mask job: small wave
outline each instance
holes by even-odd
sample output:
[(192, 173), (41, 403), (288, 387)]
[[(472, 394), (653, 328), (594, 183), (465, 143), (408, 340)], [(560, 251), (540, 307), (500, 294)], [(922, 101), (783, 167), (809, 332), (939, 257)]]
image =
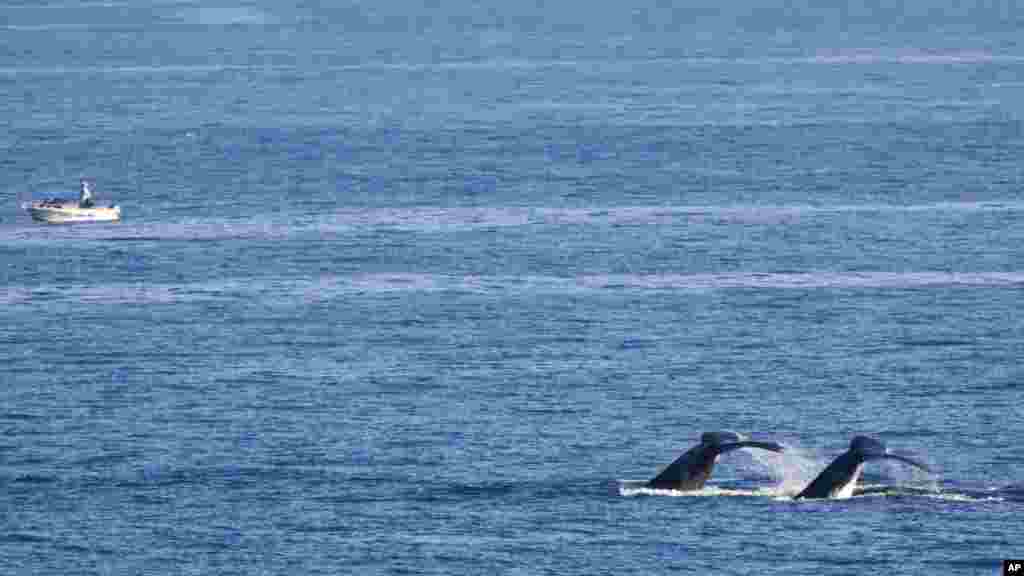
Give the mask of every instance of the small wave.
[(221, 7), (200, 6), (180, 11), (179, 16), (187, 21), (205, 26), (255, 25), (264, 25), (271, 22), (270, 16), (266, 13), (257, 9), (239, 6), (235, 7)]
[(94, 24), (82, 23), (46, 23), (44, 24), (23, 25), (11, 24), (0, 26), (0, 29), (16, 32), (41, 32), (96, 29), (98, 27)]
[(846, 65), (896, 64), (913, 65), (983, 64), (1005, 62), (1010, 63), (1024, 61), (1024, 54), (996, 53), (984, 50), (959, 50), (939, 51), (854, 49), (850, 50), (822, 51), (814, 54), (766, 56), (746, 56), (728, 57), (720, 56), (665, 58), (656, 58), (626, 61), (633, 66), (644, 63), (666, 65), (712, 66), (735, 65), (748, 66), (779, 65), (821, 65), (825, 66)]
[[(177, 65), (170, 64), (166, 65), (131, 65), (109, 66), (86, 65), (82, 66), (14, 66), (0, 67), (0, 75), (7, 76), (16, 76), (20, 75), (37, 76), (96, 75), (100, 74), (121, 75), (191, 74), (207, 74), (217, 72), (240, 71), (253, 70), (254, 66), (244, 65), (218, 64)], [(269, 68), (260, 66), (259, 70), (265, 71)], [(50, 27), (40, 29), (50, 29)]]
[(29, 422), (46, 420), (46, 418), (38, 414), (34, 414), (25, 412), (7, 411), (3, 412), (0, 412), (0, 421), (25, 421)]
[(329, 290), (392, 291), (456, 291), (477, 292), (514, 291), (537, 292), (586, 292), (616, 290), (679, 291), (699, 291), (733, 289), (747, 289), (890, 288), (895, 289), (960, 286), (1009, 287), (1024, 284), (1024, 272), (978, 272), (974, 273), (924, 272), (817, 272), (795, 273), (752, 273), (661, 274), (645, 275), (588, 275), (573, 277), (533, 276), (515, 277), (493, 276), (458, 276), (410, 273), (396, 274), (370, 274), (347, 277), (335, 277), (329, 282), (321, 281), (319, 288)]
[[(328, 65), (318, 68), (318, 72), (423, 72), (457, 70), (489, 72), (519, 70), (578, 70), (600, 72), (628, 71), (642, 65), (669, 68), (739, 66), (744, 67), (818, 65), (824, 66), (890, 64), (913, 65), (956, 65), (1024, 62), (1024, 54), (999, 54), (982, 50), (937, 52), (853, 50), (803, 55), (747, 57), (662, 57), (627, 59), (610, 59), (484, 58), (436, 61), (367, 61)], [(0, 67), (0, 74), (26, 73), (56, 75), (83, 73), (157, 73), (194, 71), (206, 68), (269, 71), (296, 70), (295, 66), (238, 65), (219, 66), (168, 66), (77, 67)], [(206, 26), (260, 26), (274, 23), (274, 18), (266, 12), (247, 7), (198, 7), (179, 11), (176, 17), (185, 22)], [(44, 23), (40, 24), (6, 24), (1, 29), (29, 32), (95, 28), (96, 24), (88, 25), (73, 23)]]
[(803, 289), (818, 288), (915, 288), (935, 286), (1012, 286), (1024, 283), (1024, 273), (1007, 273), (1001, 272), (983, 273), (910, 272), (808, 272), (804, 273), (735, 273), (679, 275), (672, 274), (639, 276), (629, 275), (590, 276), (581, 280), (584, 286), (600, 289), (616, 286), (652, 290), (695, 290), (745, 288)]
[(0, 305), (32, 305), (49, 306), (62, 303), (113, 304), (166, 304), (179, 302), (181, 298), (173, 287), (140, 284), (134, 285), (76, 286), (0, 289)]
[(43, 543), (48, 543), (54, 540), (50, 537), (35, 533), (29, 532), (7, 532), (9, 533), (0, 534), (0, 543), (24, 544)]
[(484, 293), (504, 292), (553, 293), (569, 293), (629, 290), (664, 291), (698, 291), (740, 289), (884, 288), (896, 289), (957, 286), (1010, 287), (1024, 284), (1024, 272), (958, 273), (932, 272), (852, 272), (848, 273), (808, 272), (804, 273), (728, 273), (641, 275), (588, 275), (573, 277), (533, 276), (462, 276), (412, 273), (392, 274), (369, 274), (344, 277), (324, 277), (316, 284), (308, 287), (305, 297), (316, 299), (328, 298), (342, 292), (449, 291)]
[(976, 343), (971, 340), (947, 338), (924, 338), (920, 339), (906, 338), (904, 339), (897, 339), (893, 341), (903, 347), (912, 348), (942, 348), (962, 346), (970, 346)]
[(870, 484), (858, 486), (852, 498), (889, 497), (915, 497), (932, 499), (951, 502), (1002, 502), (1007, 501), (1003, 496), (989, 493), (966, 491), (961, 491), (941, 488), (937, 485), (897, 485)]
[(1024, 55), (1010, 54), (1005, 53), (999, 54), (982, 50), (968, 50), (937, 52), (912, 51), (850, 50), (848, 51), (824, 52), (811, 56), (793, 59), (793, 63), (821, 64), (826, 65), (849, 64), (854, 65), (887, 63), (894, 64), (915, 64), (938, 65), (961, 64), (983, 64), (1005, 62), (1024, 62)]
[(29, 473), (25, 474), (19, 475), (12, 479), (12, 482), (29, 485), (41, 485), (54, 484), (60, 482), (60, 477), (53, 475), (45, 475), (37, 473)]
[(322, 276), (318, 278), (232, 278), (181, 284), (149, 284), (137, 283), (90, 285), (57, 285), (0, 288), (0, 306), (28, 305), (49, 306), (65, 304), (169, 304), (225, 300), (245, 296), (255, 296), (300, 303), (322, 302), (357, 293), (429, 292), (453, 292), (483, 294), (501, 294), (514, 293), (579, 294), (629, 290), (658, 292), (754, 289), (790, 290), (825, 289), (917, 289), (937, 287), (1016, 287), (1024, 285), (1024, 272), (972, 272), (958, 273), (936, 272), (809, 272), (805, 273), (729, 273), (642, 275), (588, 275), (573, 277), (536, 276), (485, 276), (418, 273), (386, 273)]
[(1024, 58), (1021, 54), (997, 53), (981, 50), (968, 50), (937, 52), (910, 51), (850, 50), (803, 55), (757, 56), (694, 56), (612, 59), (488, 58), (434, 62), (393, 62), (371, 61), (340, 66), (334, 68), (369, 70), (392, 70), (411, 71), (456, 69), (473, 70), (526, 70), (559, 69), (596, 71), (634, 70), (640, 66), (653, 66), (671, 68), (685, 67), (758, 66), (770, 65), (776, 66), (819, 65), (824, 66), (886, 64), (919, 65), (976, 64), (1023, 62)]
[(117, 554), (117, 550), (107, 547), (98, 546), (93, 543), (86, 544), (66, 543), (60, 543), (56, 546), (61, 550), (75, 554), (93, 556), (98, 555), (112, 557)]
[(723, 206), (676, 205), (656, 206), (630, 206), (586, 208), (524, 207), (469, 207), (341, 210), (331, 215), (317, 218), (305, 224), (303, 230), (321, 233), (337, 228), (391, 227), (406, 230), (441, 231), (457, 231), (469, 229), (534, 226), (593, 225), (600, 226), (630, 224), (645, 225), (710, 218), (726, 222), (749, 223), (773, 223), (797, 217), (829, 216), (838, 214), (871, 213), (1024, 211), (1024, 202), (948, 202), (912, 205), (876, 204), (824, 206), (802, 205), (745, 205)]
[(934, 499), (955, 502), (1004, 502), (1008, 500), (1000, 496), (985, 496), (962, 494), (951, 492), (940, 492), (938, 493), (921, 494), (921, 496)]

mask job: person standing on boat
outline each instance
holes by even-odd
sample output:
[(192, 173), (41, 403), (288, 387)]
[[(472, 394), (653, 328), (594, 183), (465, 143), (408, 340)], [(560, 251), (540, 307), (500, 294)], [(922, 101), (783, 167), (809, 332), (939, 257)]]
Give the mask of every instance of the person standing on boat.
[(81, 188), (79, 204), (79, 208), (90, 208), (94, 206), (91, 190), (88, 181), (82, 179), (81, 184)]

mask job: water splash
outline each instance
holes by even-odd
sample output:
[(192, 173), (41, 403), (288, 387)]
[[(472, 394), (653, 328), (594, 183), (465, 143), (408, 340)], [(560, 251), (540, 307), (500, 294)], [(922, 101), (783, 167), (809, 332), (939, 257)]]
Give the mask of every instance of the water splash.
[(922, 490), (935, 493), (939, 493), (941, 489), (940, 484), (941, 476), (936, 472), (928, 472), (900, 462), (892, 460), (882, 460), (878, 462), (884, 471), (884, 475), (892, 480), (895, 484), (909, 486), (916, 490)]
[(828, 463), (800, 448), (786, 446), (786, 451), (779, 453), (760, 450), (752, 450), (748, 451), (755, 462), (766, 468), (771, 476), (780, 482), (772, 489), (775, 496), (794, 496), (810, 483)]

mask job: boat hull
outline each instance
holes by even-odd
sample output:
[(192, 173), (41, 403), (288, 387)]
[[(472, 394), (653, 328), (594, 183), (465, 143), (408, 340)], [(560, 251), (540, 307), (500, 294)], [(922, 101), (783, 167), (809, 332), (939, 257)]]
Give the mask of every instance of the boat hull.
[(35, 221), (57, 224), (64, 223), (99, 222), (111, 222), (120, 220), (121, 216), (120, 206), (83, 208), (71, 205), (54, 206), (52, 205), (46, 206), (39, 204), (32, 204), (25, 207)]

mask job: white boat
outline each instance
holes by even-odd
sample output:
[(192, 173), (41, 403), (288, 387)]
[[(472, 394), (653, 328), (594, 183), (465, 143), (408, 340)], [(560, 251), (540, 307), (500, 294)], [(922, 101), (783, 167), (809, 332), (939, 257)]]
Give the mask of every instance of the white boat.
[(83, 179), (81, 186), (81, 193), (79, 201), (52, 199), (23, 205), (34, 220), (50, 223), (102, 222), (119, 221), (121, 216), (121, 210), (119, 206), (114, 205), (106, 207), (95, 206), (89, 183)]
[(108, 222), (121, 220), (121, 210), (120, 206), (98, 207), (81, 207), (78, 202), (70, 201), (61, 202), (49, 200), (25, 205), (25, 207), (33, 219), (37, 221), (51, 223)]

